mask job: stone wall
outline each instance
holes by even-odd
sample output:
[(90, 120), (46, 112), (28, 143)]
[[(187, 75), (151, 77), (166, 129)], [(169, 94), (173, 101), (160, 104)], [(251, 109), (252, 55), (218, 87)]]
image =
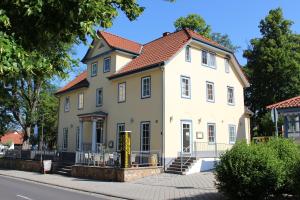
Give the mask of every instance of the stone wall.
[(107, 181), (113, 181), (124, 182), (131, 181), (144, 177), (153, 175), (158, 174), (162, 172), (162, 168), (155, 167), (133, 168), (123, 169), (108, 167), (101, 167), (87, 166), (76, 165), (72, 166), (72, 176), (74, 177), (92, 179)]
[(24, 171), (37, 172), (41, 172), (41, 166), (40, 161), (25, 160), (17, 159), (0, 159), (0, 168), (4, 169), (19, 170)]

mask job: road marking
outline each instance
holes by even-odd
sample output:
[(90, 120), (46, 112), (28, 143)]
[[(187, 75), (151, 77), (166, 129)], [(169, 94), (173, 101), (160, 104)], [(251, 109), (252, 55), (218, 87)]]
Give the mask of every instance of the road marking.
[(22, 195), (15, 195), (18, 197), (28, 200), (34, 200), (30, 198)]

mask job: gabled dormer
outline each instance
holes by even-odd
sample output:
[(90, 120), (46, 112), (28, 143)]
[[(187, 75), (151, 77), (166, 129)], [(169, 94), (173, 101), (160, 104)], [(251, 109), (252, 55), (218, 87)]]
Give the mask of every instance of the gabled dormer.
[(105, 77), (115, 73), (140, 54), (142, 47), (142, 45), (133, 41), (102, 31), (97, 31), (98, 38), (94, 39), (88, 51), (82, 60), (83, 63), (87, 64), (87, 70), (89, 73), (90, 77), (95, 76), (100, 73), (106, 74)]

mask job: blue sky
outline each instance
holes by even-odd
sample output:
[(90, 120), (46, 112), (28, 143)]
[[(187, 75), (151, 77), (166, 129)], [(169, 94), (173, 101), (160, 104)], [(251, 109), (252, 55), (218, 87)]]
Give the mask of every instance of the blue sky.
[[(122, 13), (116, 18), (112, 27), (106, 30), (107, 31), (135, 41), (143, 44), (161, 36), (163, 32), (169, 31), (170, 32), (174, 31), (173, 23), (178, 18), (193, 13), (201, 15), (210, 26), (214, 32), (219, 32), (228, 34), (234, 44), (242, 48), (235, 54), (240, 62), (243, 66), (247, 61), (241, 56), (243, 51), (249, 44), (250, 39), (260, 36), (258, 25), (260, 21), (267, 15), (270, 9), (281, 7), (283, 10), (285, 18), (295, 21), (291, 29), (295, 32), (300, 33), (300, 0), (211, 0), (178, 0), (174, 3), (170, 3), (163, 0), (138, 0), (138, 3), (147, 8), (144, 12), (136, 21), (130, 22)], [(73, 57), (81, 59), (87, 51), (88, 47), (81, 44), (73, 47), (74, 54)], [(86, 67), (82, 64), (80, 68), (75, 68), (70, 74), (68, 79), (56, 82), (61, 86), (71, 79)]]

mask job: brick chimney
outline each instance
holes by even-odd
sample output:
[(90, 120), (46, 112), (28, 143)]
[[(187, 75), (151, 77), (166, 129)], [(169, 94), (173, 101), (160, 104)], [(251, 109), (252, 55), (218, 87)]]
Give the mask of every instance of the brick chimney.
[(163, 34), (163, 38), (164, 37), (170, 34), (170, 32), (164, 32)]

